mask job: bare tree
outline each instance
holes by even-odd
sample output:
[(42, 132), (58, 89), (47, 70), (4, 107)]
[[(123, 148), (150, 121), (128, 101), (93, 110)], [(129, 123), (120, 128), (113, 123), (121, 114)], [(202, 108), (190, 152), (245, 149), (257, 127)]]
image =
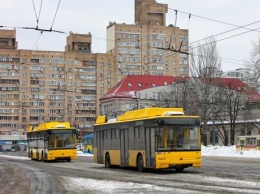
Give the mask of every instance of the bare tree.
[(258, 41), (253, 42), (252, 45), (252, 50), (250, 54), (250, 61), (248, 62), (246, 62), (246, 66), (253, 72), (253, 80), (255, 83), (255, 89), (259, 91), (260, 83), (259, 84), (260, 80), (260, 34), (257, 40)]
[(218, 84), (219, 90), (219, 109), (221, 110), (217, 118), (221, 123), (222, 129), (223, 130), (218, 132), (221, 134), (222, 132), (223, 141), (224, 145), (227, 141), (227, 128), (229, 128), (230, 132), (230, 144), (234, 146), (235, 140), (235, 133), (239, 131), (240, 130), (236, 129), (238, 117), (242, 111), (241, 107), (245, 107), (245, 104), (247, 100), (246, 90), (247, 90), (244, 86), (243, 82), (240, 81), (236, 79), (230, 78), (226, 78), (223, 82), (219, 82)]
[(199, 44), (195, 49), (191, 48), (190, 67), (190, 77), (191, 75), (190, 83), (194, 90), (194, 96), (198, 101), (196, 109), (197, 109), (197, 113), (200, 117), (203, 125), (202, 130), (203, 135), (204, 133), (203, 140), (205, 146), (207, 144), (206, 133), (208, 130), (207, 122), (211, 120), (212, 110), (211, 108), (212, 98), (215, 92), (214, 87), (210, 84), (213, 77), (217, 77), (221, 71), (221, 63), (218, 59), (217, 45), (214, 37), (206, 40), (203, 44)]
[(212, 85), (217, 84), (215, 87), (214, 95), (212, 95), (212, 102), (211, 100), (212, 111), (211, 120), (213, 121), (217, 121), (218, 123), (218, 125), (212, 127), (216, 128), (216, 134), (223, 144), (227, 146), (229, 141), (229, 135), (228, 137), (229, 131), (229, 130), (226, 124), (225, 126), (226, 119), (225, 116), (223, 119), (223, 113), (225, 112), (224, 101), (223, 99), (224, 97), (221, 86), (220, 88), (219, 85), (220, 80), (219, 82), (218, 77), (211, 82)]
[(196, 109), (197, 105), (196, 104), (196, 98), (194, 98), (193, 92), (193, 88), (190, 87), (187, 77), (177, 77), (175, 82), (168, 86), (167, 89), (160, 91), (158, 95), (159, 95), (160, 106), (169, 107), (182, 107), (184, 110), (186, 115), (192, 115), (197, 114)]

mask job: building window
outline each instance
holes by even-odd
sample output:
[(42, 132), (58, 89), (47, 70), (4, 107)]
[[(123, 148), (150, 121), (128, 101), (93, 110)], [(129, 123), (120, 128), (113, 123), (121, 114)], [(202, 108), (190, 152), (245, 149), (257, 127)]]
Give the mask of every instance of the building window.
[(186, 36), (180, 36), (179, 39), (180, 42), (188, 42), (188, 37)]
[[(217, 132), (215, 132), (215, 143), (217, 144), (219, 142), (219, 138), (218, 137)], [(211, 129), (210, 134), (210, 143), (213, 143), (213, 132)]]
[(187, 69), (186, 67), (180, 67), (179, 70), (180, 72), (184, 72), (188, 70)]

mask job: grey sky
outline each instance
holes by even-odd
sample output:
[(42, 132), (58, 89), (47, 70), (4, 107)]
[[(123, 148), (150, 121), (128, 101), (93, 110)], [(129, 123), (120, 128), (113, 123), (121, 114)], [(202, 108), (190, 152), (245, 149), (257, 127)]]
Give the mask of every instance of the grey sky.
[[(177, 16), (177, 26), (185, 29), (189, 29), (190, 33), (190, 41), (191, 43), (209, 36), (221, 33), (236, 28), (234, 25), (241, 26), (256, 22), (254, 25), (247, 26), (247, 28), (254, 29), (258, 29), (258, 32), (253, 31), (230, 38), (228, 37), (249, 31), (248, 29), (240, 29), (217, 36), (217, 40), (225, 39), (217, 43), (219, 52), (222, 59), (222, 67), (224, 71), (243, 67), (243, 61), (248, 60), (251, 49), (252, 41), (256, 40), (260, 31), (260, 15), (259, 11), (260, 5), (260, 0), (252, 0), (248, 1), (244, 0), (157, 0), (158, 3), (163, 3), (168, 4), (167, 24), (175, 24), (175, 10), (179, 10)], [(40, 37), (40, 31), (17, 29), (17, 39), (19, 43), (19, 49), (52, 50), (63, 51), (67, 37), (70, 31), (77, 33), (83, 34), (91, 32), (93, 37), (92, 44), (93, 52), (104, 53), (106, 46), (106, 27), (110, 21), (121, 23), (134, 24), (134, 0), (61, 0), (59, 8), (54, 22), (53, 29), (66, 32), (65, 34), (54, 33), (43, 33)], [(39, 11), (41, 0), (1, 0), (0, 13), (0, 25), (12, 27), (36, 27), (36, 18), (33, 5), (33, 1), (38, 15)], [(49, 29), (52, 24), (59, 0), (42, 0), (43, 3), (39, 20), (39, 28)], [(202, 18), (207, 18), (219, 21), (217, 22)], [(224, 24), (219, 22), (229, 23), (233, 25)], [(188, 13), (192, 14), (190, 20)], [(195, 42), (194, 46), (198, 45)]]

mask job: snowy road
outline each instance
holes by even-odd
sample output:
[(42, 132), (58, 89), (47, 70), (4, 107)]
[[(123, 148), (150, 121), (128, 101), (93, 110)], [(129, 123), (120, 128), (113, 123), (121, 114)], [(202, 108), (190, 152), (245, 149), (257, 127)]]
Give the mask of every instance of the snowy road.
[[(9, 186), (13, 188), (10, 193), (23, 193), (21, 189), (26, 188), (26, 190), (35, 191), (35, 187), (38, 193), (117, 193), (193, 193), (237, 193), (251, 193), (260, 194), (260, 159), (256, 159), (208, 157), (203, 157), (203, 166), (200, 170), (191, 168), (187, 169), (182, 173), (177, 173), (173, 170), (151, 171), (140, 173), (133, 169), (128, 169), (117, 168), (107, 169), (102, 165), (92, 163), (92, 157), (79, 157), (78, 160), (70, 162), (57, 162), (45, 163), (38, 161), (31, 161), (25, 157), (17, 156), (4, 156), (0, 153), (0, 182), (7, 179), (6, 186), (0, 188), (0, 194), (5, 193)], [(36, 176), (33, 172), (37, 172), (37, 176), (44, 178), (38, 184), (31, 179)], [(17, 181), (17, 176), (23, 175), (23, 181)], [(9, 173), (10, 169), (10, 163), (12, 167), (12, 173)]]

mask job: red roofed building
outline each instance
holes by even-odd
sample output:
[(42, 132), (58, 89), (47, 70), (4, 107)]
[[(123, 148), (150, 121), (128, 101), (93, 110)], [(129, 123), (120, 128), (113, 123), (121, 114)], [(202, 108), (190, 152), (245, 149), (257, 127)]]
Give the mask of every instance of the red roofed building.
[[(142, 75), (129, 75), (124, 78), (104, 95), (100, 98), (100, 102), (101, 106), (100, 105), (101, 114), (107, 114), (113, 116), (115, 116), (133, 108), (138, 108), (138, 99), (136, 95), (136, 92), (147, 89), (151, 88), (155, 88), (156, 92), (158, 92), (158, 87), (161, 86), (171, 85), (177, 81), (187, 80), (187, 77), (160, 76)], [(153, 103), (150, 99), (150, 105)]]
[[(111, 117), (115, 117), (123, 113), (128, 110), (139, 108), (143, 108), (145, 106), (151, 106), (158, 105), (158, 94), (162, 91), (166, 91), (167, 87), (171, 86), (176, 83), (184, 82), (191, 79), (184, 77), (162, 76), (142, 75), (129, 75), (124, 78), (104, 95), (100, 99), (100, 114), (105, 114)], [(255, 91), (240, 80), (235, 78), (211, 78), (207, 83), (217, 87), (221, 87), (228, 88), (237, 92), (241, 92), (245, 97), (246, 101), (253, 102), (260, 102), (260, 94)], [(204, 82), (203, 78), (199, 79)]]
[[(107, 99), (116, 98), (135, 97), (135, 92), (141, 90), (154, 87), (172, 84), (172, 83), (176, 82), (176, 77), (170, 76), (161, 76), (141, 75), (129, 75), (124, 78), (104, 95), (100, 98), (100, 102), (102, 99), (102, 101)], [(177, 77), (178, 80), (184, 80), (188, 78), (182, 77)]]
[(241, 92), (247, 95), (248, 97), (249, 102), (260, 102), (260, 94), (254, 90), (254, 89), (250, 87), (242, 81), (236, 78), (211, 78), (211, 80), (210, 84), (219, 87), (224, 87), (229, 88), (235, 91), (240, 92)]

